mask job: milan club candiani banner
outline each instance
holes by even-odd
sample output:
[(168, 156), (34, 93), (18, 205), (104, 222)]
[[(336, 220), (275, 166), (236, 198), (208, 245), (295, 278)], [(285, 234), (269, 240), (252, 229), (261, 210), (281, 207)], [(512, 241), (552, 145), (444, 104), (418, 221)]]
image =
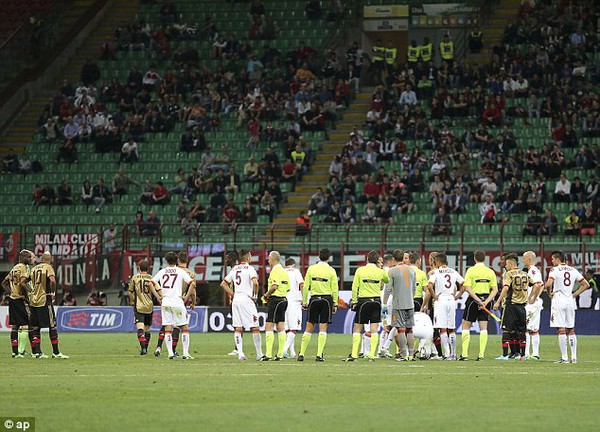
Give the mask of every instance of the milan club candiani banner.
[(54, 233), (36, 233), (34, 236), (34, 253), (39, 256), (45, 251), (49, 251), (53, 255), (72, 259), (82, 257), (88, 255), (97, 253), (100, 241), (100, 236), (96, 233)]

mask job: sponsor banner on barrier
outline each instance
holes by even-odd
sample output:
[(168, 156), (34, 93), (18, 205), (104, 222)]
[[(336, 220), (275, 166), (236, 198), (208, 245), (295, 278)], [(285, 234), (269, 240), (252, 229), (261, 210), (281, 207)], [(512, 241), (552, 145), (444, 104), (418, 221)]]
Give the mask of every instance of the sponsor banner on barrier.
[(5, 233), (0, 232), (0, 261), (6, 261), (11, 262), (15, 260), (18, 252), (19, 237), (18, 233)]
[(53, 255), (65, 258), (74, 258), (96, 253), (99, 243), (99, 235), (96, 233), (35, 233), (34, 238), (34, 248), (33, 252), (37, 255), (41, 255), (45, 251), (50, 251)]
[[(113, 307), (57, 307), (57, 320), (59, 332), (135, 332), (134, 315), (133, 307), (124, 307), (117, 306)], [(205, 324), (206, 308), (199, 307), (194, 310), (188, 310), (189, 318), (189, 329), (193, 332), (205, 332)], [(159, 307), (155, 307), (153, 313), (152, 331), (160, 330), (161, 325), (161, 312)]]

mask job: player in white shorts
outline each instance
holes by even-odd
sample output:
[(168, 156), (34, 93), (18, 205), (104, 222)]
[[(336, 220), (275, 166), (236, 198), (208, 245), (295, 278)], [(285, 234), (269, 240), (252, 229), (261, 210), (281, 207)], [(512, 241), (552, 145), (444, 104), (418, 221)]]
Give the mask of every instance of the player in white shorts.
[[(391, 320), (388, 314), (382, 314), (381, 320), (382, 318), (381, 326), (382, 324), (381, 336), (379, 340), (378, 357), (383, 358), (391, 358), (392, 356), (388, 349), (392, 340), (393, 342), (396, 332), (396, 328), (391, 325)], [(383, 258), (383, 268), (388, 274), (390, 269), (390, 268), (396, 264), (391, 254), (386, 254)], [(393, 295), (390, 293), (387, 303), (384, 304), (384, 300), (385, 286), (381, 293), (382, 310), (391, 311), (392, 307)]]
[(415, 312), (414, 317), (414, 321), (413, 334), (415, 339), (419, 339), (418, 351), (421, 359), (428, 359), (435, 349), (433, 345), (433, 324), (430, 317), (426, 314), (421, 312)]
[[(574, 329), (575, 325), (575, 298), (590, 287), (589, 282), (583, 277), (579, 271), (565, 263), (566, 259), (566, 254), (562, 251), (554, 251), (551, 256), (553, 267), (550, 272), (546, 286), (552, 299), (551, 310), (550, 326), (557, 328), (561, 359), (558, 363), (569, 363), (567, 349), (567, 334), (569, 345), (571, 348), (571, 363), (577, 363), (577, 340)], [(581, 285), (577, 291), (573, 292), (575, 281)]]
[[(247, 360), (243, 350), (243, 342), (242, 335), (243, 329), (251, 330), (256, 351), (257, 360), (263, 356), (262, 349), (262, 344), (258, 320), (258, 313), (255, 302), (258, 296), (258, 276), (256, 270), (249, 264), (251, 257), (250, 251), (242, 249), (239, 254), (239, 263), (232, 268), (220, 285), (229, 295), (233, 297), (232, 304), (232, 324), (234, 328), (234, 340), (239, 360)], [(233, 289), (229, 287), (233, 285)]]
[(441, 342), (445, 359), (450, 360), (456, 360), (456, 303), (455, 299), (457, 284), (458, 282), (460, 288), (464, 282), (464, 278), (457, 272), (453, 269), (447, 266), (447, 256), (443, 253), (436, 253), (435, 258), (437, 267), (431, 274), (428, 281), (427, 294), (424, 300), (424, 306), (428, 303), (429, 297), (433, 297), (434, 301), (434, 319), (433, 323), (434, 327), (440, 329)]
[[(183, 359), (194, 359), (189, 353), (189, 345), (190, 341), (188, 325), (189, 323), (189, 317), (185, 305), (185, 303), (191, 295), (192, 291), (195, 291), (195, 280), (183, 269), (177, 266), (177, 253), (173, 252), (169, 252), (164, 256), (168, 266), (157, 273), (151, 280), (162, 289), (162, 298), (161, 307), (162, 325), (165, 326), (165, 341), (168, 350), (169, 360), (174, 358), (172, 333), (173, 327), (180, 327), (183, 350)], [(188, 283), (188, 292), (182, 297), (183, 282)]]
[(543, 286), (543, 281), (540, 270), (535, 266), (536, 254), (532, 251), (528, 251), (523, 254), (523, 260), (530, 282), (528, 289), (528, 302), (525, 307), (527, 316), (527, 326), (525, 354), (527, 358), (539, 360), (539, 353), (540, 337), (539, 333), (541, 313), (543, 309), (543, 302), (540, 296)]
[(288, 303), (285, 315), (285, 324), (284, 328), (287, 334), (284, 347), (283, 358), (296, 358), (294, 343), (297, 332), (301, 330), (302, 320), (302, 289), (304, 285), (304, 280), (301, 273), (295, 266), (296, 262), (292, 257), (285, 260), (285, 269), (288, 273), (290, 278), (290, 289), (286, 296)]

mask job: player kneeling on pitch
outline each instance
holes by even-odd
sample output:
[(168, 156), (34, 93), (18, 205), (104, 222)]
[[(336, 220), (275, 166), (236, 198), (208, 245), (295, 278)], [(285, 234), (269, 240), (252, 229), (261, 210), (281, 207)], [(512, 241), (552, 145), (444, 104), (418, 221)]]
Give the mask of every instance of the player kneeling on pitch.
[[(161, 288), (162, 299), (161, 307), (162, 323), (165, 327), (165, 341), (170, 359), (175, 358), (173, 348), (172, 331), (173, 327), (181, 327), (182, 331), (183, 359), (194, 359), (189, 353), (190, 340), (188, 327), (189, 319), (185, 303), (191, 295), (191, 290), (195, 290), (195, 282), (191, 276), (184, 270), (177, 266), (177, 253), (173, 252), (168, 252), (165, 256), (168, 266), (157, 273), (152, 280), (157, 285)], [(183, 283), (188, 283), (188, 291), (186, 295), (182, 296)]]
[[(324, 351), (327, 338), (327, 331), (328, 325), (332, 320), (332, 315), (336, 313), (338, 305), (338, 297), (339, 291), (338, 278), (336, 272), (328, 263), (331, 253), (329, 249), (325, 248), (320, 250), (319, 255), (319, 262), (310, 266), (305, 276), (305, 281), (302, 292), (302, 307), (309, 310), (305, 332), (302, 338), (301, 347), (297, 361), (303, 361), (316, 324), (319, 324), (319, 333), (316, 360), (318, 362), (324, 362)], [(310, 301), (308, 301), (308, 296), (310, 292)]]
[(143, 259), (138, 264), (139, 273), (132, 277), (128, 287), (130, 303), (134, 309), (134, 319), (139, 343), (141, 348), (140, 355), (146, 355), (151, 336), (150, 332), (153, 316), (153, 301), (152, 296), (156, 297), (161, 302), (160, 288), (156, 289), (152, 281), (152, 277), (149, 273), (150, 264), (147, 260)]
[(243, 361), (247, 360), (243, 350), (243, 342), (242, 333), (244, 328), (251, 330), (256, 351), (256, 359), (260, 360), (263, 356), (262, 352), (260, 331), (258, 320), (258, 313), (255, 302), (258, 296), (259, 285), (257, 271), (249, 264), (251, 257), (250, 251), (242, 249), (239, 254), (240, 263), (234, 266), (225, 278), (220, 285), (229, 295), (233, 297), (232, 304), (232, 324), (234, 328), (234, 340), (238, 359)]

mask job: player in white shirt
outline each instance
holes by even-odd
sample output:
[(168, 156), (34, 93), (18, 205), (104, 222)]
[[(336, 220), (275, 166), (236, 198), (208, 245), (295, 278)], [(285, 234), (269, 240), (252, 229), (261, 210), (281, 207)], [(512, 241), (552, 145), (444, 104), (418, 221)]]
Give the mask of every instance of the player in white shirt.
[(418, 351), (421, 359), (428, 359), (435, 350), (433, 343), (433, 324), (429, 315), (421, 312), (415, 312), (414, 317), (414, 322), (413, 333), (415, 340), (419, 339)]
[[(396, 328), (391, 326), (390, 320), (387, 313), (384, 314), (383, 311), (392, 311), (392, 305), (393, 295), (390, 293), (387, 303), (383, 303), (386, 285), (384, 288), (381, 293), (382, 307), (382, 324), (381, 322), (382, 327), (381, 336), (379, 340), (378, 357), (383, 358), (391, 358), (392, 356), (388, 349), (390, 345), (387, 341), (393, 341), (396, 333)], [(389, 273), (390, 268), (396, 265), (396, 263), (392, 255), (386, 254), (383, 258), (383, 268), (386, 273)], [(387, 349), (385, 348), (387, 343)]]
[[(550, 272), (546, 284), (549, 294), (552, 299), (551, 310), (550, 326), (557, 328), (559, 345), (561, 353), (561, 359), (558, 363), (569, 363), (567, 349), (567, 334), (569, 344), (571, 348), (571, 363), (577, 363), (577, 340), (574, 329), (575, 325), (575, 298), (590, 287), (589, 282), (583, 277), (579, 271), (570, 266), (566, 265), (566, 254), (562, 251), (554, 251), (551, 256), (553, 267)], [(573, 292), (575, 281), (581, 285), (577, 291)]]
[(244, 329), (251, 330), (256, 351), (257, 360), (263, 356), (262, 349), (262, 344), (258, 320), (258, 313), (255, 302), (258, 296), (258, 289), (259, 287), (257, 271), (249, 264), (251, 257), (250, 251), (242, 249), (239, 254), (239, 264), (235, 265), (221, 283), (220, 285), (229, 295), (233, 297), (232, 304), (232, 324), (234, 328), (234, 340), (239, 360), (247, 360), (243, 350), (243, 344), (242, 333)]
[[(155, 284), (159, 285), (162, 290), (162, 300), (161, 305), (162, 325), (165, 326), (165, 341), (170, 359), (174, 359), (172, 332), (173, 327), (180, 327), (182, 332), (183, 359), (194, 359), (189, 353), (189, 347), (190, 341), (188, 323), (189, 325), (189, 317), (185, 305), (185, 303), (191, 295), (191, 291), (195, 291), (195, 280), (183, 269), (177, 266), (177, 253), (173, 252), (169, 252), (164, 256), (168, 266), (157, 273), (152, 279)], [(188, 283), (188, 292), (182, 297), (183, 282)]]
[(284, 349), (283, 358), (296, 358), (294, 343), (297, 332), (301, 330), (302, 320), (302, 289), (304, 285), (304, 280), (300, 271), (295, 266), (296, 262), (292, 257), (285, 260), (285, 270), (288, 272), (290, 280), (290, 289), (286, 296), (288, 303), (285, 315), (285, 330), (287, 333)]
[(444, 357), (448, 360), (456, 360), (456, 303), (455, 299), (457, 284), (458, 282), (460, 288), (464, 282), (464, 278), (457, 272), (453, 269), (447, 266), (447, 256), (443, 253), (436, 253), (435, 258), (437, 267), (431, 274), (428, 281), (427, 292), (425, 297), (423, 306), (426, 306), (430, 296), (434, 301), (434, 328), (440, 329), (441, 343), (444, 353)]
[(528, 288), (528, 302), (526, 306), (527, 322), (526, 345), (525, 353), (527, 358), (539, 360), (539, 355), (540, 336), (539, 333), (541, 312), (543, 309), (543, 302), (540, 296), (544, 285), (540, 270), (535, 266), (536, 254), (532, 251), (528, 251), (523, 254), (523, 262), (527, 270), (531, 285)]

